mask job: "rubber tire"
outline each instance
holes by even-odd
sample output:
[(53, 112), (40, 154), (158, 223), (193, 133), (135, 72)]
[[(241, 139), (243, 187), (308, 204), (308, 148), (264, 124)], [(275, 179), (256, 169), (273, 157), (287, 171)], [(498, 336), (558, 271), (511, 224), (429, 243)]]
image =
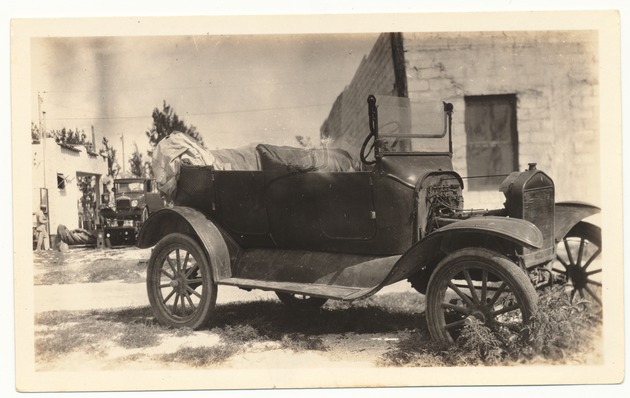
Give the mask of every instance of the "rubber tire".
[(433, 272), (428, 285), (426, 301), (426, 315), (429, 332), (433, 340), (442, 344), (453, 344), (454, 340), (444, 326), (445, 322), (441, 307), (446, 291), (446, 284), (452, 277), (463, 270), (470, 261), (474, 261), (483, 264), (483, 267), (506, 282), (522, 307), (523, 324), (526, 324), (531, 316), (537, 309), (538, 296), (532, 283), (524, 271), (506, 257), (493, 251), (482, 248), (464, 248), (450, 254), (441, 261)]
[[(185, 327), (197, 329), (208, 323), (216, 303), (217, 287), (213, 279), (211, 266), (204, 252), (200, 246), (194, 239), (187, 235), (179, 233), (171, 233), (160, 240), (152, 251), (147, 270), (147, 289), (150, 305), (157, 320), (163, 325), (171, 327)], [(167, 254), (177, 248), (183, 249), (190, 253), (198, 263), (202, 281), (202, 296), (196, 310), (190, 318), (180, 319), (172, 316), (170, 310), (162, 303), (163, 297), (160, 287), (162, 265)]]
[[(583, 238), (597, 246), (600, 250), (602, 247), (601, 228), (597, 226), (587, 222), (580, 222), (571, 228), (571, 229), (565, 236), (563, 239), (575, 237), (576, 238)], [(563, 241), (559, 241), (557, 245), (564, 245)], [(601, 296), (599, 298), (601, 301)], [(563, 273), (566, 275), (566, 272)], [(603, 271), (603, 265), (602, 268)]]
[(310, 296), (305, 299), (299, 299), (295, 297), (295, 294), (289, 293), (280, 292), (276, 292), (276, 294), (282, 303), (293, 309), (300, 310), (315, 310), (321, 308), (328, 300), (324, 298)]

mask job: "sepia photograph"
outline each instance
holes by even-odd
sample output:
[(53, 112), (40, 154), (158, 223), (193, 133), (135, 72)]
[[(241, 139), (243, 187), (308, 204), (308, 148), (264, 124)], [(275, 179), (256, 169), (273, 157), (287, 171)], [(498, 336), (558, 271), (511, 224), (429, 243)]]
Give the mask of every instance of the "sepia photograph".
[(613, 11), (521, 13), (309, 16), (16, 19), (11, 24), (12, 119), (15, 275), (16, 378), (19, 391), (208, 390), (235, 389), (620, 383), (624, 373), (623, 252), (621, 214), (621, 155), (619, 14)]

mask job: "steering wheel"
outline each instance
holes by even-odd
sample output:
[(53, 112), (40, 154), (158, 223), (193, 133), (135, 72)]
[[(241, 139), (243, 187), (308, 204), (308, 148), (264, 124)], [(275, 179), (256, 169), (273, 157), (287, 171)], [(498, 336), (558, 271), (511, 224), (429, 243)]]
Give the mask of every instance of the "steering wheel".
[[(376, 159), (372, 160), (368, 160), (367, 158), (372, 152), (376, 145), (375, 134), (371, 133), (366, 137), (361, 147), (360, 154), (360, 159), (363, 164), (368, 165), (372, 165), (376, 163)], [(373, 140), (372, 144), (370, 145), (369, 150), (368, 149), (366, 153), (366, 149), (370, 140)]]
[(399, 143), (400, 142), (400, 138), (396, 138), (389, 147), (390, 150), (394, 150)]
[[(392, 121), (380, 127), (381, 131), (386, 129), (388, 130), (386, 134), (392, 134), (397, 133), (400, 129), (400, 123), (397, 121)], [(400, 142), (401, 138), (397, 136), (389, 146), (388, 144), (388, 149), (391, 150), (395, 149), (396, 147)]]

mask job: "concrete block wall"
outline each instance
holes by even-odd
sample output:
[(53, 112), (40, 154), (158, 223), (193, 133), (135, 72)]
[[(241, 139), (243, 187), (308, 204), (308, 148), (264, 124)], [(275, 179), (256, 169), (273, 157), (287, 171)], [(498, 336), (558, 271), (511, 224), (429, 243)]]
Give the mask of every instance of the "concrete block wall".
[[(599, 136), (597, 35), (593, 32), (486, 32), (464, 33), (404, 33), (405, 66), (409, 98), (428, 92), (443, 100), (454, 104), (453, 126), (454, 134), (454, 168), (465, 177), (466, 173), (466, 139), (464, 122), (465, 108), (464, 96), (504, 94), (517, 94), (517, 126), (519, 141), (519, 169), (524, 170), (529, 162), (534, 162), (555, 180), (557, 200), (581, 200), (600, 204), (599, 189)], [(494, 207), (489, 204), (501, 205), (503, 198), (499, 192), (476, 192), (466, 191), (465, 195), (466, 207)]]
[[(599, 114), (598, 43), (597, 33), (589, 31), (572, 31), (538, 32), (522, 32), (408, 33), (401, 34), (401, 42), (404, 55), (402, 61), (393, 56), (392, 34), (384, 33), (377, 40), (370, 54), (363, 60), (353, 79), (338, 99), (321, 129), (322, 135), (332, 137), (332, 145), (346, 149), (357, 157), (360, 145), (368, 132), (366, 99), (368, 94), (406, 95), (411, 98), (429, 95), (439, 100), (453, 103), (455, 111), (453, 116), (454, 144), (454, 167), (463, 176), (467, 176), (465, 118), (465, 96), (515, 94), (517, 98), (517, 128), (519, 140), (519, 170), (525, 170), (529, 162), (534, 162), (555, 180), (557, 200), (580, 200), (600, 204)], [(471, 191), (465, 190), (466, 207), (478, 208), (501, 207), (504, 199), (498, 191)], [(403, 79), (396, 78), (396, 69), (402, 67), (404, 72)]]
[(363, 59), (352, 80), (337, 99), (329, 116), (320, 129), (322, 137), (327, 137), (331, 139), (331, 146), (347, 150), (354, 158), (359, 159), (360, 146), (369, 132), (367, 105), (367, 98), (369, 94), (395, 95), (397, 89), (392, 50), (391, 34), (381, 34), (377, 40), (369, 55)]

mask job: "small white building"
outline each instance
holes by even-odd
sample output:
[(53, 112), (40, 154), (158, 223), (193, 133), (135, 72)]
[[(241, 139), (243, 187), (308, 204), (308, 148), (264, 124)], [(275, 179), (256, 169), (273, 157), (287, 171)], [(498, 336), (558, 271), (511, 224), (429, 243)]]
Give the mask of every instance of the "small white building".
[[(98, 218), (96, 212), (99, 207), (103, 190), (103, 176), (107, 176), (107, 158), (89, 150), (84, 146), (80, 145), (76, 146), (58, 143), (52, 138), (48, 138), (32, 145), (33, 186), (33, 213), (43, 205), (49, 221), (49, 231), (52, 236), (56, 235), (58, 225), (63, 225), (71, 230), (78, 228), (91, 229), (95, 227), (94, 220)], [(81, 199), (85, 196), (79, 185), (79, 180), (89, 183), (90, 199), (87, 204)]]

